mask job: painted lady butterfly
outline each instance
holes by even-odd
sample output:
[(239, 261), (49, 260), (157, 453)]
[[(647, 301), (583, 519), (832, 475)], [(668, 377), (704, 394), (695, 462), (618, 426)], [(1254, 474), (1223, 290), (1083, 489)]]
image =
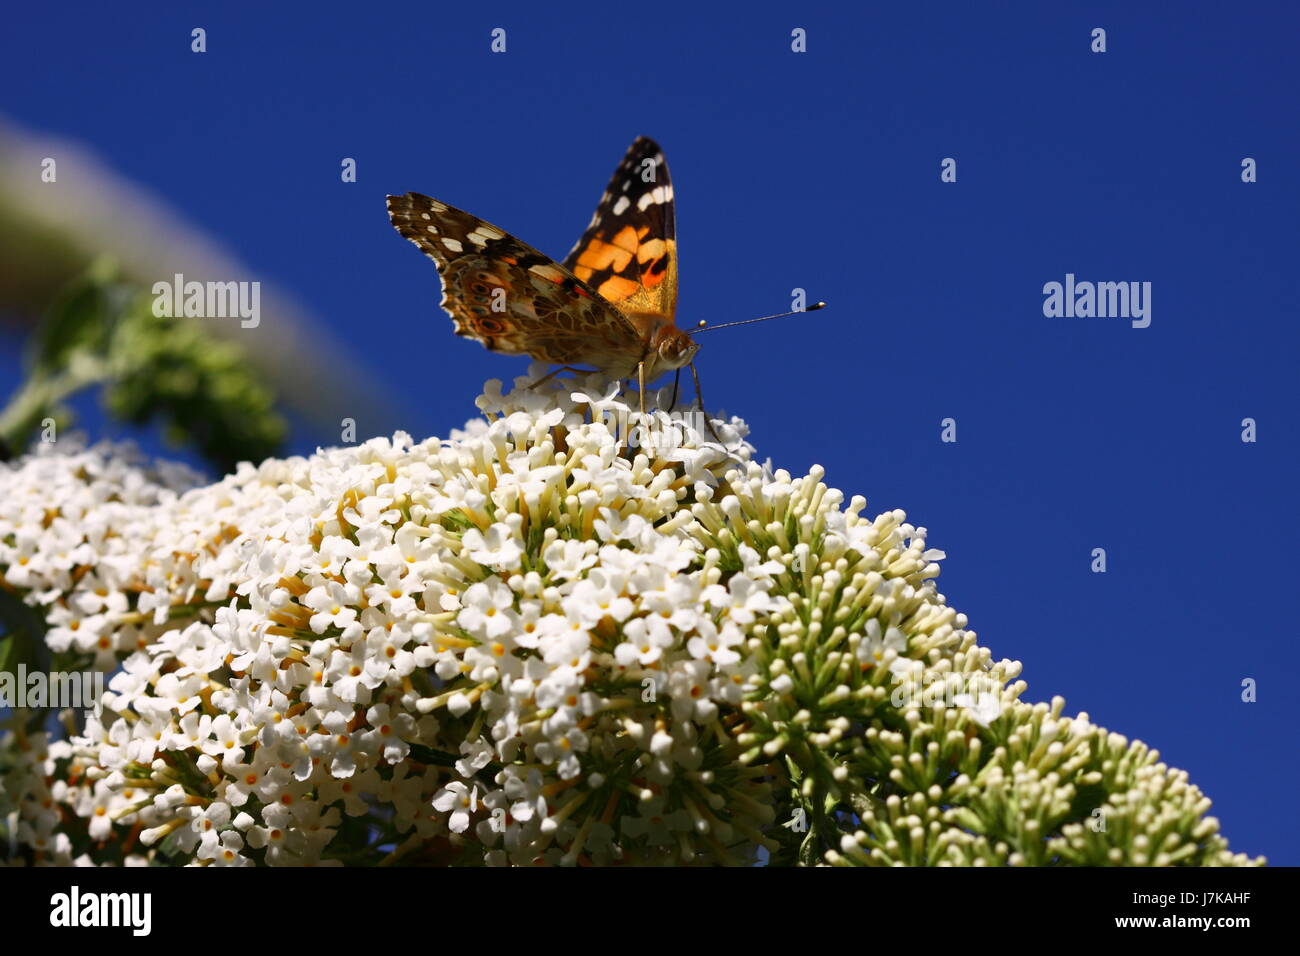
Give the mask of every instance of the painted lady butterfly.
[(438, 200), (416, 193), (387, 197), (389, 215), (394, 227), (436, 263), (443, 285), (442, 307), (452, 316), (456, 332), (502, 354), (528, 356), (569, 370), (581, 363), (621, 379), (636, 375), (642, 387), (666, 371), (692, 367), (698, 344), (675, 324), (678, 277), (672, 184), (663, 154), (656, 142), (641, 136), (630, 147), (601, 199), (589, 227), (561, 265), (497, 227)]

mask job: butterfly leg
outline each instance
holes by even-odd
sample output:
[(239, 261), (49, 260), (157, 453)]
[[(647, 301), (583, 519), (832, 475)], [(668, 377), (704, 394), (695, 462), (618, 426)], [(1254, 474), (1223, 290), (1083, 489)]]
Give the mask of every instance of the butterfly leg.
[(704, 415), (706, 424), (710, 433), (717, 442), (722, 444), (722, 440), (718, 434), (713, 424), (712, 418), (706, 410), (703, 401), (698, 374), (694, 362), (690, 362), (690, 367), (692, 374), (698, 402), (701, 413)]
[(670, 415), (675, 408), (678, 397), (681, 371), (679, 367), (675, 374), (673, 391), (669, 411)]
[(643, 423), (646, 415), (644, 397), (645, 388), (644, 367), (644, 361), (638, 363), (638, 376), (639, 398), (640, 413), (642, 418)]

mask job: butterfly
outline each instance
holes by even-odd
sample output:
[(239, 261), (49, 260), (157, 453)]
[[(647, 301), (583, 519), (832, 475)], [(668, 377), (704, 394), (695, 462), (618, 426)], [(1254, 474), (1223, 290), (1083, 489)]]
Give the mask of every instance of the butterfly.
[(565, 370), (585, 371), (574, 366), (583, 364), (622, 380), (636, 374), (644, 401), (645, 384), (665, 372), (689, 366), (700, 390), (693, 360), (700, 345), (675, 324), (678, 276), (673, 187), (663, 152), (653, 140), (641, 136), (634, 141), (614, 173), (585, 232), (561, 264), (494, 225), (443, 202), (415, 192), (386, 197), (389, 216), (394, 228), (436, 263), (443, 286), (442, 308), (451, 315), (456, 333), (504, 355), (524, 355), (561, 367), (534, 386)]

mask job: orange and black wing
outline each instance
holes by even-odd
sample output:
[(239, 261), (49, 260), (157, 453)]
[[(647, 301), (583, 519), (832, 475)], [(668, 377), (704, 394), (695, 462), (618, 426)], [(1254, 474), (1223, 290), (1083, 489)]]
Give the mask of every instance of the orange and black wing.
[(642, 136), (633, 143), (614, 174), (585, 233), (563, 262), (566, 268), (625, 313), (658, 317), (674, 321), (678, 281), (672, 181), (661, 148), (652, 140)]

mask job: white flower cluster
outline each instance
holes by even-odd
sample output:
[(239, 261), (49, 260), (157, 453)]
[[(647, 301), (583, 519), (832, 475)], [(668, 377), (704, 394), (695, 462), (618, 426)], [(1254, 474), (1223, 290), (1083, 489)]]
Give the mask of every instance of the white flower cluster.
[[(1198, 821), (1204, 798), (1144, 752), (1086, 722), (1018, 702), (1017, 662), (995, 662), (933, 586), (941, 554), (896, 510), (866, 520), (814, 471), (802, 479), (752, 463), (744, 423), (715, 421), (719, 444), (697, 418), (656, 412), (631, 433), (631, 403), (595, 376), (503, 393), (494, 381), (478, 402), (485, 416), (444, 440), (397, 436), (241, 469), (209, 487), (180, 472), (147, 473), (117, 448), (42, 452), (0, 472), (0, 601), (17, 596), (46, 620), (48, 650), (89, 655), (112, 674), (102, 716), (58, 743), (18, 719), (0, 743), (0, 794), (18, 815), (17, 839), (33, 863), (219, 864), (752, 864), (762, 850), (790, 861), (850, 864), (1035, 862), (1046, 852), (1081, 863), (1116, 860), (1116, 847), (1070, 818), (1080, 781), (1105, 781), (1124, 834), (1191, 832), (1186, 845), (1164, 844), (1159, 859), (1230, 859), (1220, 838)], [(1018, 813), (1035, 822), (1013, 832)]]
[(147, 465), (133, 445), (104, 443), (88, 450), (79, 436), (71, 436), (58, 443), (43, 443), (18, 467), (0, 465), (0, 567), (7, 590), (22, 592), (27, 603), (41, 609), (48, 627), (46, 641), (52, 650), (76, 656), (89, 655), (100, 669), (112, 669), (121, 653), (142, 648), (141, 615), (136, 613), (140, 555), (156, 537), (161, 510), (181, 492), (200, 484), (201, 476), (182, 465), (164, 463)]
[[(178, 493), (200, 484), (201, 476), (180, 464), (147, 464), (133, 445), (105, 443), (87, 449), (79, 436), (70, 436), (57, 443), (43, 443), (18, 466), (0, 466), (0, 586), (37, 610), (46, 625), (45, 642), (59, 671), (90, 667), (110, 671), (124, 655), (143, 650), (157, 632), (138, 609), (140, 558), (154, 540), (161, 510), (175, 501)], [(72, 862), (72, 843), (61, 826), (60, 804), (89, 821), (89, 830), (97, 840), (108, 835), (112, 812), (125, 808), (136, 794), (111, 791), (103, 784), (78, 787), (54, 776), (54, 759), (68, 760), (72, 752), (68, 742), (51, 742), (47, 732), (20, 733), (13, 746), (14, 763), (1, 784), (24, 811), (13, 831), (18, 841), (33, 848), (38, 858), (61, 864)]]
[[(60, 517), (42, 535), (19, 533), (5, 579), (69, 606), (50, 613), (52, 643), (67, 632), (66, 615), (92, 611), (69, 576), (80, 566), (97, 589), (105, 575), (119, 614), (93, 620), (94, 639), (132, 651), (110, 683), (105, 721), (91, 721), (71, 751), (55, 750), (84, 771), (74, 793), (54, 796), (93, 821), (91, 837), (102, 840), (111, 821), (134, 826), (141, 846), (160, 846), (199, 862), (240, 865), (254, 848), (270, 863), (316, 862), (346, 816), (388, 807), (393, 831), (428, 838), (474, 832), (492, 863), (694, 857), (702, 851), (736, 863), (735, 847), (770, 819), (765, 790), (743, 767), (716, 773), (718, 750), (735, 746), (719, 723), (722, 707), (734, 711), (753, 673), (736, 648), (777, 603), (767, 594), (782, 565), (741, 546), (741, 566), (723, 574), (716, 551), (703, 554), (682, 501), (708, 502), (724, 471), (748, 455), (738, 424), (724, 426), (730, 448), (704, 447), (695, 433), (680, 435), (662, 458), (630, 453), (609, 427), (630, 411), (610, 392), (570, 394), (558, 388), (544, 394), (490, 390), (481, 403), (493, 420), (449, 441), (412, 442), (406, 435), (251, 468), (175, 499), (146, 498), (154, 513), (108, 549), (74, 554), (65, 548)], [(19, 485), (55, 478), (47, 456), (24, 464)], [(49, 807), (30, 822), (48, 836), (58, 815)], [(34, 504), (24, 509), (25, 528), (42, 517)], [(80, 507), (73, 526), (93, 536)], [(659, 414), (664, 430), (684, 427)], [(42, 500), (73, 504), (48, 490)], [(145, 486), (126, 476), (123, 489)]]

